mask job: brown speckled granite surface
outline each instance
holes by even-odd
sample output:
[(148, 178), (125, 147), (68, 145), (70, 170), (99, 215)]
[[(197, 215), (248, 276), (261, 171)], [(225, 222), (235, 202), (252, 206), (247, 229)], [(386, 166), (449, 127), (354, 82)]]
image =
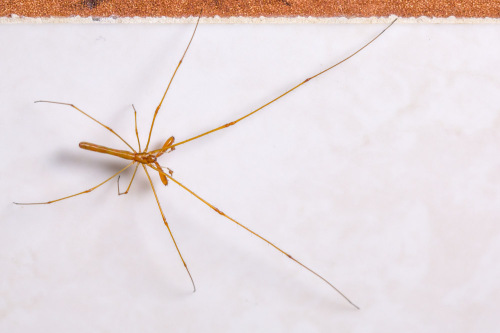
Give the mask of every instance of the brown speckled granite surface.
[(355, 17), (388, 16), (392, 14), (402, 17), (417, 17), (421, 16), (436, 17), (448, 17), (452, 16), (470, 18), (489, 17), (496, 18), (500, 17), (500, 0), (460, 0), (456, 1), (444, 0), (391, 0), (387, 1), (375, 0), (264, 0), (257, 1), (219, 0), (200, 1), (172, 0), (33, 0), (29, 1), (9, 0), (1, 0), (0, 17), (15, 15), (27, 17), (51, 17), (82, 16), (107, 17), (111, 16), (124, 17), (138, 16), (143, 17), (180, 17), (197, 16), (202, 8), (204, 17), (218, 16), (223, 17), (239, 16), (248, 17), (278, 17), (297, 16), (330, 17)]

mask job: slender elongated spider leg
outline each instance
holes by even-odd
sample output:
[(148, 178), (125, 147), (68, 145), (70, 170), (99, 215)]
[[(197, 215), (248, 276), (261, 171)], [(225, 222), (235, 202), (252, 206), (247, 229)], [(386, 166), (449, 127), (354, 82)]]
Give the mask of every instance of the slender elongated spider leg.
[(125, 167), (104, 181), (93, 187), (87, 190), (71, 195), (54, 200), (49, 201), (45, 202), (29, 203), (20, 203), (14, 202), (14, 204), (21, 205), (34, 205), (45, 204), (49, 204), (63, 200), (83, 194), (89, 193), (101, 186), (121, 173), (131, 166), (135, 162), (131, 162)]
[(185, 261), (176, 242), (168, 223), (162, 209), (154, 186), (150, 176), (144, 164), (142, 164), (142, 165), (150, 183), (152, 189), (158, 206), (163, 220), (169, 232), (174, 244), (176, 249), (185, 268), (191, 280), (194, 289), (193, 292), (197, 291), (196, 290), (196, 286)]
[(35, 103), (48, 103), (64, 105), (69, 106), (77, 110), (86, 116), (105, 128), (116, 136), (130, 148), (134, 153), (136, 152), (130, 144), (126, 141), (112, 129), (108, 126), (105, 125), (91, 116), (86, 113), (74, 105), (69, 103), (59, 102), (40, 100), (39, 101), (35, 101)]
[(166, 177), (174, 182), (198, 199), (213, 210), (219, 214), (223, 216), (233, 222), (240, 227), (244, 229), (267, 243), (307, 270), (319, 278), (327, 284), (332, 288), (353, 306), (358, 310), (361, 309), (331, 283), (322, 276), (299, 261), (286, 252), (276, 245), (262, 236), (250, 229), (231, 217), (227, 215), (194, 192), (174, 178), (166, 173), (150, 164), (148, 166), (157, 171), (163, 173)]
[(175, 147), (194, 140), (209, 134), (231, 126), (250, 116), (259, 111), (283, 97), (301, 86), (307, 82), (334, 68), (356, 55), (373, 42), (379, 37), (391, 26), (396, 22), (397, 18), (386, 27), (386, 28), (367, 43), (356, 51), (347, 57), (333, 65), (310, 77), (288, 90), (283, 93), (269, 102), (256, 109), (249, 113), (231, 122), (230, 122), (211, 130), (172, 145), (171, 148), (175, 148)]
[(151, 136), (153, 129), (156, 117), (159, 111), (167, 93), (179, 68), (180, 67), (185, 56), (190, 46), (196, 32), (199, 22), (201, 18), (201, 10), (194, 30), (190, 40), (177, 66), (171, 78), (160, 102), (155, 111), (151, 125), (146, 146), (144, 151), (147, 151), (148, 148), (150, 143)]
[(117, 183), (118, 191), (118, 195), (123, 195), (128, 194), (129, 191), (136, 174), (136, 173), (138, 169), (139, 163), (136, 163), (132, 177), (127, 188), (125, 192), (120, 192), (119, 182), (120, 178), (120, 176), (118, 176)]
[(135, 131), (138, 144), (138, 151), (140, 152), (142, 151), (139, 136), (137, 122), (137, 112), (134, 105), (132, 104), (133, 109), (134, 111), (134, 115)]
[[(139, 163), (137, 163), (134, 170), (132, 177), (127, 188), (125, 192), (120, 192), (119, 183), (120, 176), (119, 176), (117, 181), (118, 191), (118, 195), (123, 195), (128, 193), (131, 187), (132, 183), (134, 179), (139, 166)], [(132, 103), (132, 105), (134, 112), (134, 117), (135, 131), (138, 144), (138, 151), (141, 152), (141, 147), (138, 130), (137, 121), (137, 112), (134, 105)]]

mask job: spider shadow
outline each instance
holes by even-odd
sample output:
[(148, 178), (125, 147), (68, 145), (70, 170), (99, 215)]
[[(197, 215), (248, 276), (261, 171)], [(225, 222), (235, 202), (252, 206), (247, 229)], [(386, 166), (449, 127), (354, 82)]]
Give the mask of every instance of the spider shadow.
[[(100, 156), (100, 154), (84, 154), (72, 151), (63, 151), (56, 154), (54, 161), (60, 167), (62, 166), (71, 170), (76, 170), (77, 173), (87, 171), (90, 173), (103, 174), (102, 178), (96, 179), (96, 184), (105, 180), (106, 178), (111, 176), (127, 165), (128, 161), (110, 158), (107, 156)], [(135, 167), (133, 165), (120, 174), (120, 190), (125, 191), (130, 181)], [(146, 192), (150, 190), (149, 185), (145, 182), (137, 179), (141, 172), (138, 170), (133, 185), (135, 191)], [(117, 182), (118, 177), (115, 177), (115, 179), (108, 182), (108, 183)]]

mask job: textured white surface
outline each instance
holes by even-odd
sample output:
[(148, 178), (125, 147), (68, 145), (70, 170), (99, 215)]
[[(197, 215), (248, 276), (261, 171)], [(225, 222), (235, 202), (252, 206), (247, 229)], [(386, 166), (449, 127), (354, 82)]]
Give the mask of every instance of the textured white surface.
[[(332, 281), (363, 309), (357, 312), (327, 286), (263, 242), (234, 226), (172, 183), (165, 189), (154, 175), (162, 204), (199, 289), (194, 294), (142, 173), (127, 196), (117, 196), (115, 180), (92, 193), (51, 205), (20, 207), (10, 202), (49, 200), (91, 187), (118, 170), (122, 161), (77, 149), (79, 140), (125, 148), (113, 135), (68, 107), (32, 102), (41, 99), (74, 103), (120, 133), (135, 146), (131, 103), (138, 108), (141, 137), (144, 142), (153, 111), (193, 29), (191, 25), (1, 25), (0, 82), (2, 149), (0, 207), (0, 332), (196, 332), (261, 331), (284, 332), (493, 332), (498, 326), (500, 239), (500, 76), (499, 72), (500, 34), (496, 25), (395, 25), (371, 46), (345, 64), (316, 79), (242, 123), (183, 146), (162, 159), (178, 179), (230, 215), (265, 236)], [(179, 141), (227, 122), (258, 107), (309, 76), (348, 55), (383, 29), (382, 25), (201, 25), (162, 109), (153, 134), (155, 147), (173, 134)]]

